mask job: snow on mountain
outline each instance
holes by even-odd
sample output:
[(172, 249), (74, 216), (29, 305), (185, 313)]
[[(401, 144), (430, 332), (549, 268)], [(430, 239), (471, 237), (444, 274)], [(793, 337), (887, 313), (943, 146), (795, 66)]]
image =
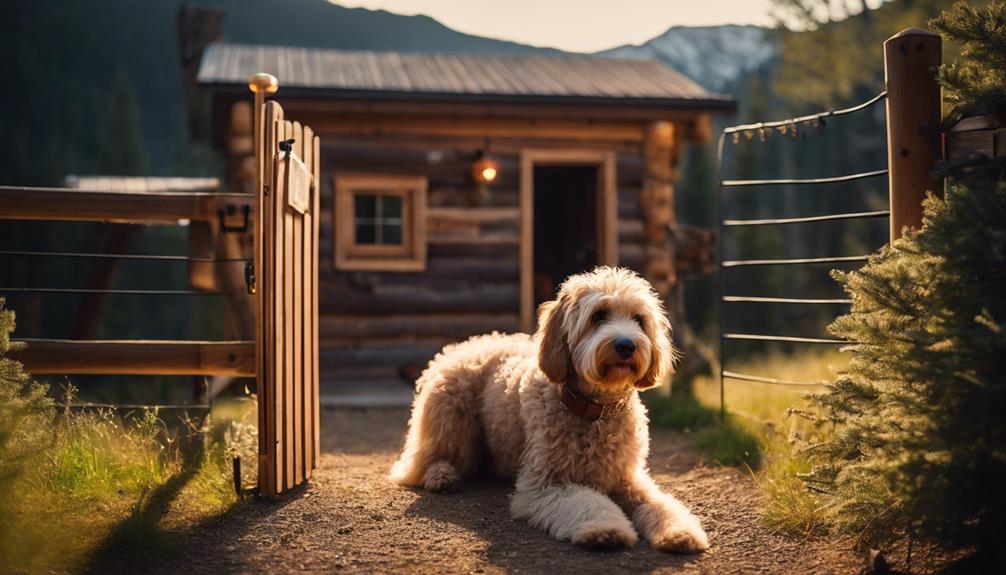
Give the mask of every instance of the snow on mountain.
[(624, 45), (597, 53), (602, 56), (632, 59), (651, 59), (667, 64), (712, 91), (723, 91), (737, 78), (756, 69), (775, 56), (776, 50), (772, 30), (754, 26), (725, 25), (709, 27), (672, 27), (663, 34), (640, 45)]

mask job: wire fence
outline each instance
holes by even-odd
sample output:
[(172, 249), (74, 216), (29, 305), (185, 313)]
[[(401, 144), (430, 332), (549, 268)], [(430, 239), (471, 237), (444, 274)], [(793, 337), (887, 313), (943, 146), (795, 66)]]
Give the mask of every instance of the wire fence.
[(858, 343), (841, 339), (791, 334), (766, 334), (736, 333), (726, 330), (724, 306), (736, 303), (761, 304), (788, 304), (810, 306), (850, 305), (852, 300), (841, 298), (808, 298), (773, 296), (755, 296), (729, 293), (726, 270), (734, 268), (769, 266), (811, 266), (823, 264), (858, 263), (868, 261), (869, 254), (795, 258), (724, 260), (724, 246), (728, 231), (746, 227), (806, 224), (835, 221), (849, 221), (891, 217), (889, 210), (818, 214), (809, 216), (750, 219), (723, 219), (724, 196), (733, 189), (740, 188), (779, 186), (816, 186), (887, 177), (888, 169), (875, 170), (829, 177), (761, 179), (726, 179), (723, 174), (725, 146), (728, 138), (736, 145), (744, 139), (765, 141), (771, 133), (797, 136), (804, 127), (824, 128), (830, 118), (854, 114), (886, 100), (886, 91), (856, 106), (778, 121), (733, 126), (723, 130), (718, 141), (717, 162), (720, 175), (717, 207), (719, 280), (719, 350), (720, 360), (719, 377), (721, 418), (726, 416), (725, 393), (725, 380), (794, 387), (811, 387), (825, 385), (827, 381), (795, 381), (728, 370), (726, 349), (730, 342), (737, 341), (779, 342), (800, 344), (849, 346)]

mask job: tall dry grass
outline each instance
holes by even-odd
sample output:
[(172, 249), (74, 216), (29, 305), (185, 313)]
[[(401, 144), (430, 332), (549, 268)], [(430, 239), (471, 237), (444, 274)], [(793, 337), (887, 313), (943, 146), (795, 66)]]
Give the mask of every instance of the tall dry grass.
[[(109, 410), (80, 410), (61, 407), (40, 393), (26, 394), (21, 390), (17, 417), (0, 419), (0, 544), (0, 573), (73, 572), (100, 565), (101, 557), (141, 555), (152, 549), (169, 550), (182, 529), (229, 510), (237, 501), (231, 474), (231, 457), (238, 454), (247, 462), (256, 461), (255, 404), (248, 400), (216, 406), (203, 422), (185, 417), (167, 418), (153, 409), (120, 414)], [(0, 412), (12, 412), (14, 394), (0, 392)], [(69, 393), (59, 402), (66, 404), (73, 397)]]
[[(747, 469), (767, 496), (764, 518), (772, 526), (788, 534), (811, 537), (826, 532), (829, 511), (798, 477), (811, 469), (802, 451), (831, 431), (815, 423), (811, 419), (817, 415), (806, 404), (805, 395), (824, 390), (824, 386), (796, 387), (732, 380), (725, 380), (723, 395), (727, 416), (724, 422), (719, 419), (721, 392), (718, 378), (700, 375), (693, 383), (694, 398), (661, 400), (650, 403), (654, 423), (688, 431), (694, 438), (694, 443), (713, 460)], [(848, 365), (848, 355), (834, 350), (810, 349), (792, 354), (775, 351), (730, 365), (730, 371), (794, 381), (831, 381)]]

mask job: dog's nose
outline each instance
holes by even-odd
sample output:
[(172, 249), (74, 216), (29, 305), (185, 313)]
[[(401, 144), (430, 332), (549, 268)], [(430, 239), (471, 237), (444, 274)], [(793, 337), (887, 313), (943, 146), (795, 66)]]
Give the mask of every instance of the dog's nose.
[(625, 338), (618, 338), (614, 340), (613, 345), (615, 351), (621, 359), (627, 359), (632, 356), (636, 348), (635, 344), (631, 339)]

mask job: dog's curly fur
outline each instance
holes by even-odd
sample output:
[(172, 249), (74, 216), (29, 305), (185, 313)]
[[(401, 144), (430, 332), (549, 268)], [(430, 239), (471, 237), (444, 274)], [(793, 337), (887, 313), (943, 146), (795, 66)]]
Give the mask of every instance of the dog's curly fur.
[[(516, 490), (511, 500), (511, 513), (556, 537), (588, 548), (605, 549), (633, 546), (640, 534), (655, 547), (668, 552), (698, 552), (709, 547), (707, 537), (696, 517), (671, 495), (661, 492), (649, 475), (646, 465), (649, 443), (647, 414), (636, 392), (659, 385), (671, 372), (675, 352), (670, 341), (670, 325), (659, 298), (645, 279), (626, 269), (599, 267), (590, 272), (569, 277), (561, 286), (556, 300), (543, 303), (539, 309), (539, 328), (535, 336), (490, 334), (447, 347), (433, 359), (419, 379), (404, 450), (390, 472), (393, 481), (445, 493), (459, 488), (463, 478), (487, 469), (516, 479)], [(563, 408), (559, 393), (563, 384), (598, 403), (625, 402), (625, 408), (592, 423)]]

